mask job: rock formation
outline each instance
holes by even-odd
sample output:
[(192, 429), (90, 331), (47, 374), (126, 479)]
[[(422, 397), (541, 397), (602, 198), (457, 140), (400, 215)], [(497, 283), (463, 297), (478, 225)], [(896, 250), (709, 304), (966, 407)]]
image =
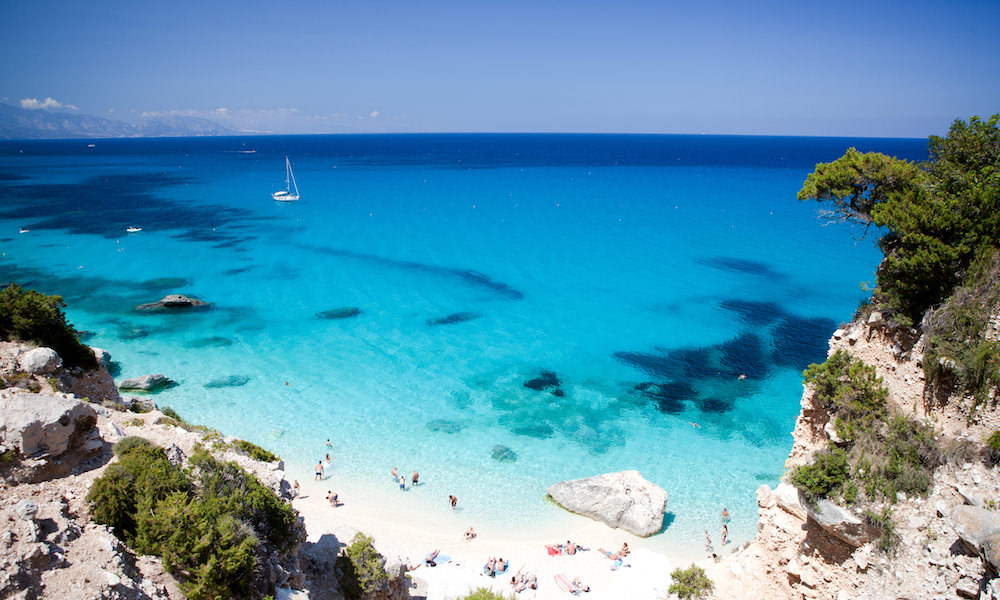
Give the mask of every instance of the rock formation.
[(138, 305), (135, 309), (141, 311), (145, 311), (167, 309), (179, 309), (203, 307), (209, 306), (208, 302), (178, 294), (170, 294), (156, 302)]
[(162, 374), (147, 374), (136, 378), (130, 378), (122, 380), (117, 387), (122, 390), (153, 391), (176, 384), (173, 381)]
[(668, 496), (666, 491), (646, 480), (636, 471), (623, 471), (581, 479), (560, 482), (549, 487), (547, 493), (563, 508), (604, 523), (613, 528), (622, 528), (644, 538), (661, 531)]

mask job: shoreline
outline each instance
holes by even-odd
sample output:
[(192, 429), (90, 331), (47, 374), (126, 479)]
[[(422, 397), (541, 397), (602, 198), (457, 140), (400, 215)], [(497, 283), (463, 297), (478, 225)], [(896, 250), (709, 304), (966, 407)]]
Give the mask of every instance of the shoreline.
[[(539, 527), (521, 531), (463, 516), (460, 498), (458, 509), (453, 511), (447, 504), (447, 496), (443, 497), (439, 511), (412, 500), (411, 494), (419, 493), (421, 486), (401, 493), (386, 475), (386, 489), (380, 490), (361, 482), (337, 479), (335, 474), (316, 482), (314, 474), (290, 464), (285, 479), (300, 482), (300, 494), (291, 502), (304, 519), (310, 543), (331, 535), (341, 544), (348, 545), (355, 533), (362, 532), (373, 538), (376, 549), (390, 562), (397, 559), (407, 565), (415, 585), (411, 592), (416, 597), (441, 600), (460, 597), (479, 587), (488, 587), (508, 595), (514, 594), (508, 577), (520, 569), (538, 575), (539, 590), (522, 592), (519, 597), (542, 598), (556, 597), (566, 594), (553, 582), (556, 574), (564, 574), (571, 580), (578, 576), (593, 589), (588, 598), (662, 598), (670, 584), (669, 572), (706, 559), (702, 552), (691, 552), (688, 547), (669, 554), (649, 548), (657, 544), (627, 532), (560, 509), (563, 514)], [(616, 552), (626, 541), (632, 551), (625, 563), (631, 566), (613, 571), (609, 560), (597, 551), (599, 547)], [(489, 578), (481, 574), (481, 568), (490, 557), (503, 557), (511, 563), (506, 577)], [(569, 539), (588, 549), (573, 556), (549, 556), (544, 545), (562, 543)], [(433, 568), (422, 565), (424, 557), (434, 549), (450, 557), (451, 561)], [(341, 504), (334, 509), (325, 497), (328, 490), (336, 491)], [(470, 542), (463, 535), (468, 526), (473, 526), (478, 536)], [(726, 554), (736, 549), (736, 544), (727, 544)]]

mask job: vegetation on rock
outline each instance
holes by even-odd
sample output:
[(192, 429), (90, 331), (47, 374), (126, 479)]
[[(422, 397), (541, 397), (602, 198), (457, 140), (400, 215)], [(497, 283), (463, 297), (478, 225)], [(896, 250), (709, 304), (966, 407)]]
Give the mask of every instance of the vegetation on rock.
[(116, 443), (113, 448), (113, 453), (117, 456), (123, 454), (136, 447), (141, 446), (147, 446), (152, 444), (148, 440), (139, 436), (128, 436)]
[(177, 576), (187, 597), (197, 599), (249, 598), (262, 596), (265, 590), (254, 589), (253, 584), (264, 546), (285, 551), (295, 542), (295, 516), (293, 510), (253, 476), (232, 463), (219, 462), (201, 448), (190, 459), (192, 469), (189, 473), (170, 463), (164, 450), (157, 446), (132, 442), (131, 447), (119, 451), (119, 461), (108, 467), (103, 475), (95, 481), (87, 496), (94, 520), (109, 526), (139, 552), (159, 556), (167, 570)]
[(267, 462), (274, 462), (279, 460), (279, 457), (267, 450), (246, 440), (238, 439), (233, 441), (233, 446), (239, 451), (256, 460)]
[(384, 558), (378, 553), (373, 544), (374, 540), (362, 532), (358, 532), (337, 558), (335, 565), (336, 576), (345, 597), (351, 599), (360, 598), (365, 594), (370, 594), (388, 585), (389, 581), (389, 576), (384, 567)]
[(685, 569), (675, 569), (671, 574), (672, 583), (668, 589), (669, 593), (677, 594), (683, 600), (701, 598), (710, 593), (714, 587), (712, 581), (708, 578), (703, 569), (692, 564), (692, 565)]
[(63, 299), (56, 295), (49, 296), (30, 289), (26, 290), (13, 283), (0, 292), (0, 337), (7, 340), (29, 341), (52, 349), (59, 354), (65, 366), (92, 369), (97, 367), (97, 361), (91, 349), (79, 340), (77, 331), (68, 323), (62, 310), (65, 306)]

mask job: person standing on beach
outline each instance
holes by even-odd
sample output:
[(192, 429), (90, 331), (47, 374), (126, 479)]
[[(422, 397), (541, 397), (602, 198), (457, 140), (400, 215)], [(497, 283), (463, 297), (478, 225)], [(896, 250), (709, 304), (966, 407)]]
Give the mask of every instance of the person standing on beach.
[(405, 491), (406, 480), (405, 475), (400, 475), (398, 479), (399, 484), (399, 488), (401, 491)]
[(397, 468), (394, 466), (391, 471), (391, 476), (394, 481), (398, 480)]
[(324, 476), (324, 468), (321, 460), (317, 464), (315, 468), (315, 480), (322, 480)]
[(418, 485), (418, 481), (419, 475), (417, 471), (413, 471), (412, 476), (412, 486), (415, 487)]
[(456, 508), (457, 503), (457, 499), (454, 495), (450, 495), (449, 498), (450, 503), (453, 510), (457, 509)]
[(722, 529), (721, 538), (721, 542), (723, 546), (725, 546), (727, 542), (726, 543), (728, 532), (727, 525), (723, 524)]

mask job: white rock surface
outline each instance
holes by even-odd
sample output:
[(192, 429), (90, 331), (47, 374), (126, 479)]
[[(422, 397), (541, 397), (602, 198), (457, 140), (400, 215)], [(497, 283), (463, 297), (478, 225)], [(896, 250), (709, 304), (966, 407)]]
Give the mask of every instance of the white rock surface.
[(638, 471), (632, 470), (600, 475), (593, 477), (560, 482), (549, 487), (547, 491), (556, 502), (568, 510), (594, 519), (614, 528), (622, 528), (644, 538), (661, 531), (668, 496), (666, 491), (643, 478)]
[(24, 393), (8, 393), (3, 396), (4, 409), (0, 414), (0, 445), (19, 448), (21, 455), (30, 456), (37, 454), (60, 455), (66, 452), (73, 434), (93, 427), (96, 422), (96, 414), (93, 408), (82, 402), (59, 395), (46, 393)]
[(19, 365), (23, 371), (34, 374), (48, 374), (53, 372), (61, 366), (62, 361), (58, 354), (50, 348), (40, 347), (29, 351), (23, 354), (19, 357)]

